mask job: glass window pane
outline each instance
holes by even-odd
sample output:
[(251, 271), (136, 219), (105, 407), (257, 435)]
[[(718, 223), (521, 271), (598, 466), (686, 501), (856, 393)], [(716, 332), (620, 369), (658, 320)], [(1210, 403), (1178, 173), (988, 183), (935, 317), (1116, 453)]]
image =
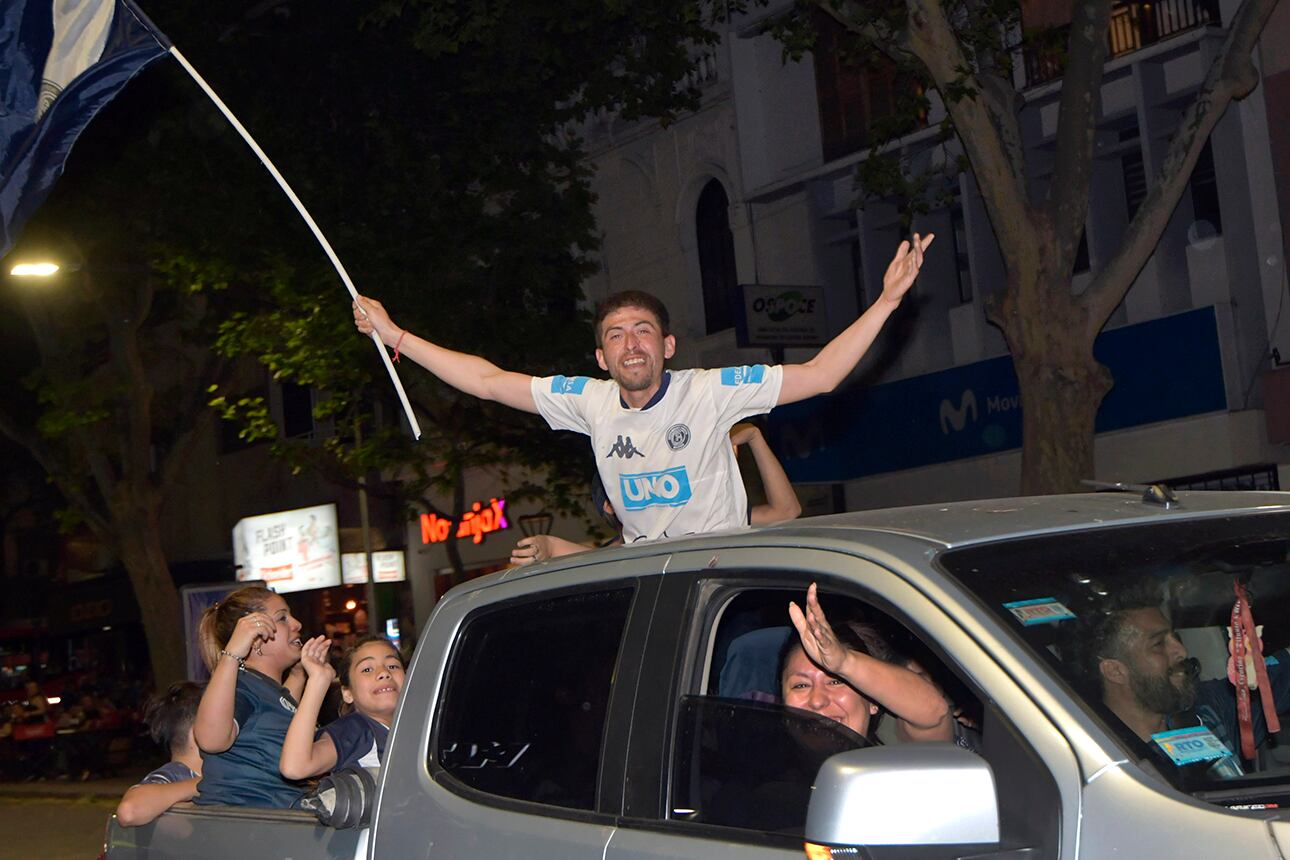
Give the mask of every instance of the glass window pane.
[(516, 799), (578, 809), (594, 810), (607, 707), (633, 590), (626, 588), (607, 592), (580, 593), (537, 602), (511, 604), (470, 619), (453, 657), (441, 704), (442, 721), (435, 740), (436, 762), (456, 779), (477, 790)]

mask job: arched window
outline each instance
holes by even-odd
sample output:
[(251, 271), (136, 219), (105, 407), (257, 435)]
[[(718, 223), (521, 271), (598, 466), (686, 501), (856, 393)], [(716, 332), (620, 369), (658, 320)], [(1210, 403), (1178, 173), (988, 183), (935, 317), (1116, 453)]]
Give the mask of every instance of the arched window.
[(729, 222), (729, 203), (727, 195), (720, 182), (714, 179), (706, 184), (699, 197), (696, 210), (696, 233), (707, 334), (721, 331), (735, 326), (737, 304), (740, 300), (735, 261), (733, 237)]

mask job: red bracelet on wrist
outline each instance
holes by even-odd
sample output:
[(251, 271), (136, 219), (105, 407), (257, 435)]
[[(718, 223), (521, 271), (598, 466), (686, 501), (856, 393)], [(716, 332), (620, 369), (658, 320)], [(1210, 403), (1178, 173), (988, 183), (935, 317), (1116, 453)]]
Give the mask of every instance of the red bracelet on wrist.
[(396, 342), (394, 349), (393, 361), (397, 364), (400, 360), (400, 346), (403, 339), (406, 335), (406, 330), (403, 330)]

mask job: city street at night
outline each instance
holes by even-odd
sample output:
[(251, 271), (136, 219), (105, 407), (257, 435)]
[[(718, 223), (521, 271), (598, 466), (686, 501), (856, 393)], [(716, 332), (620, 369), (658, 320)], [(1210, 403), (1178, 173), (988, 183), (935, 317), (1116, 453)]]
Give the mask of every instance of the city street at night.
[(26, 860), (31, 857), (46, 860), (93, 860), (102, 852), (105, 827), (121, 796), (145, 772), (141, 770), (137, 775), (78, 782), (0, 782), (0, 860)]

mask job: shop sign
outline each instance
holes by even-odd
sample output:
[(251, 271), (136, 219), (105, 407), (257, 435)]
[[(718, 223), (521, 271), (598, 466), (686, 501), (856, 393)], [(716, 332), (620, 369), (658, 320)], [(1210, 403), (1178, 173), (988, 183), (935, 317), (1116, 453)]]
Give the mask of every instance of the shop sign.
[(458, 540), (469, 538), (475, 544), (482, 543), (486, 534), (509, 528), (509, 523), (505, 514), (506, 499), (491, 498), (486, 506), (483, 502), (475, 502), (454, 527), (453, 519), (440, 517), (434, 514), (422, 514), (420, 518), (421, 531), (423, 544), (441, 543), (447, 540), (450, 534), (454, 534)]
[(337, 530), (337, 511), (335, 503), (244, 518), (233, 529), (234, 557), (239, 581), (262, 580), (276, 592), (281, 593), (341, 585), (340, 557)]
[[(406, 569), (404, 553), (400, 550), (384, 550), (371, 553), (375, 575), (374, 579), (375, 583), (406, 581)], [(363, 584), (367, 582), (366, 553), (342, 553), (342, 578), (344, 584)]]

